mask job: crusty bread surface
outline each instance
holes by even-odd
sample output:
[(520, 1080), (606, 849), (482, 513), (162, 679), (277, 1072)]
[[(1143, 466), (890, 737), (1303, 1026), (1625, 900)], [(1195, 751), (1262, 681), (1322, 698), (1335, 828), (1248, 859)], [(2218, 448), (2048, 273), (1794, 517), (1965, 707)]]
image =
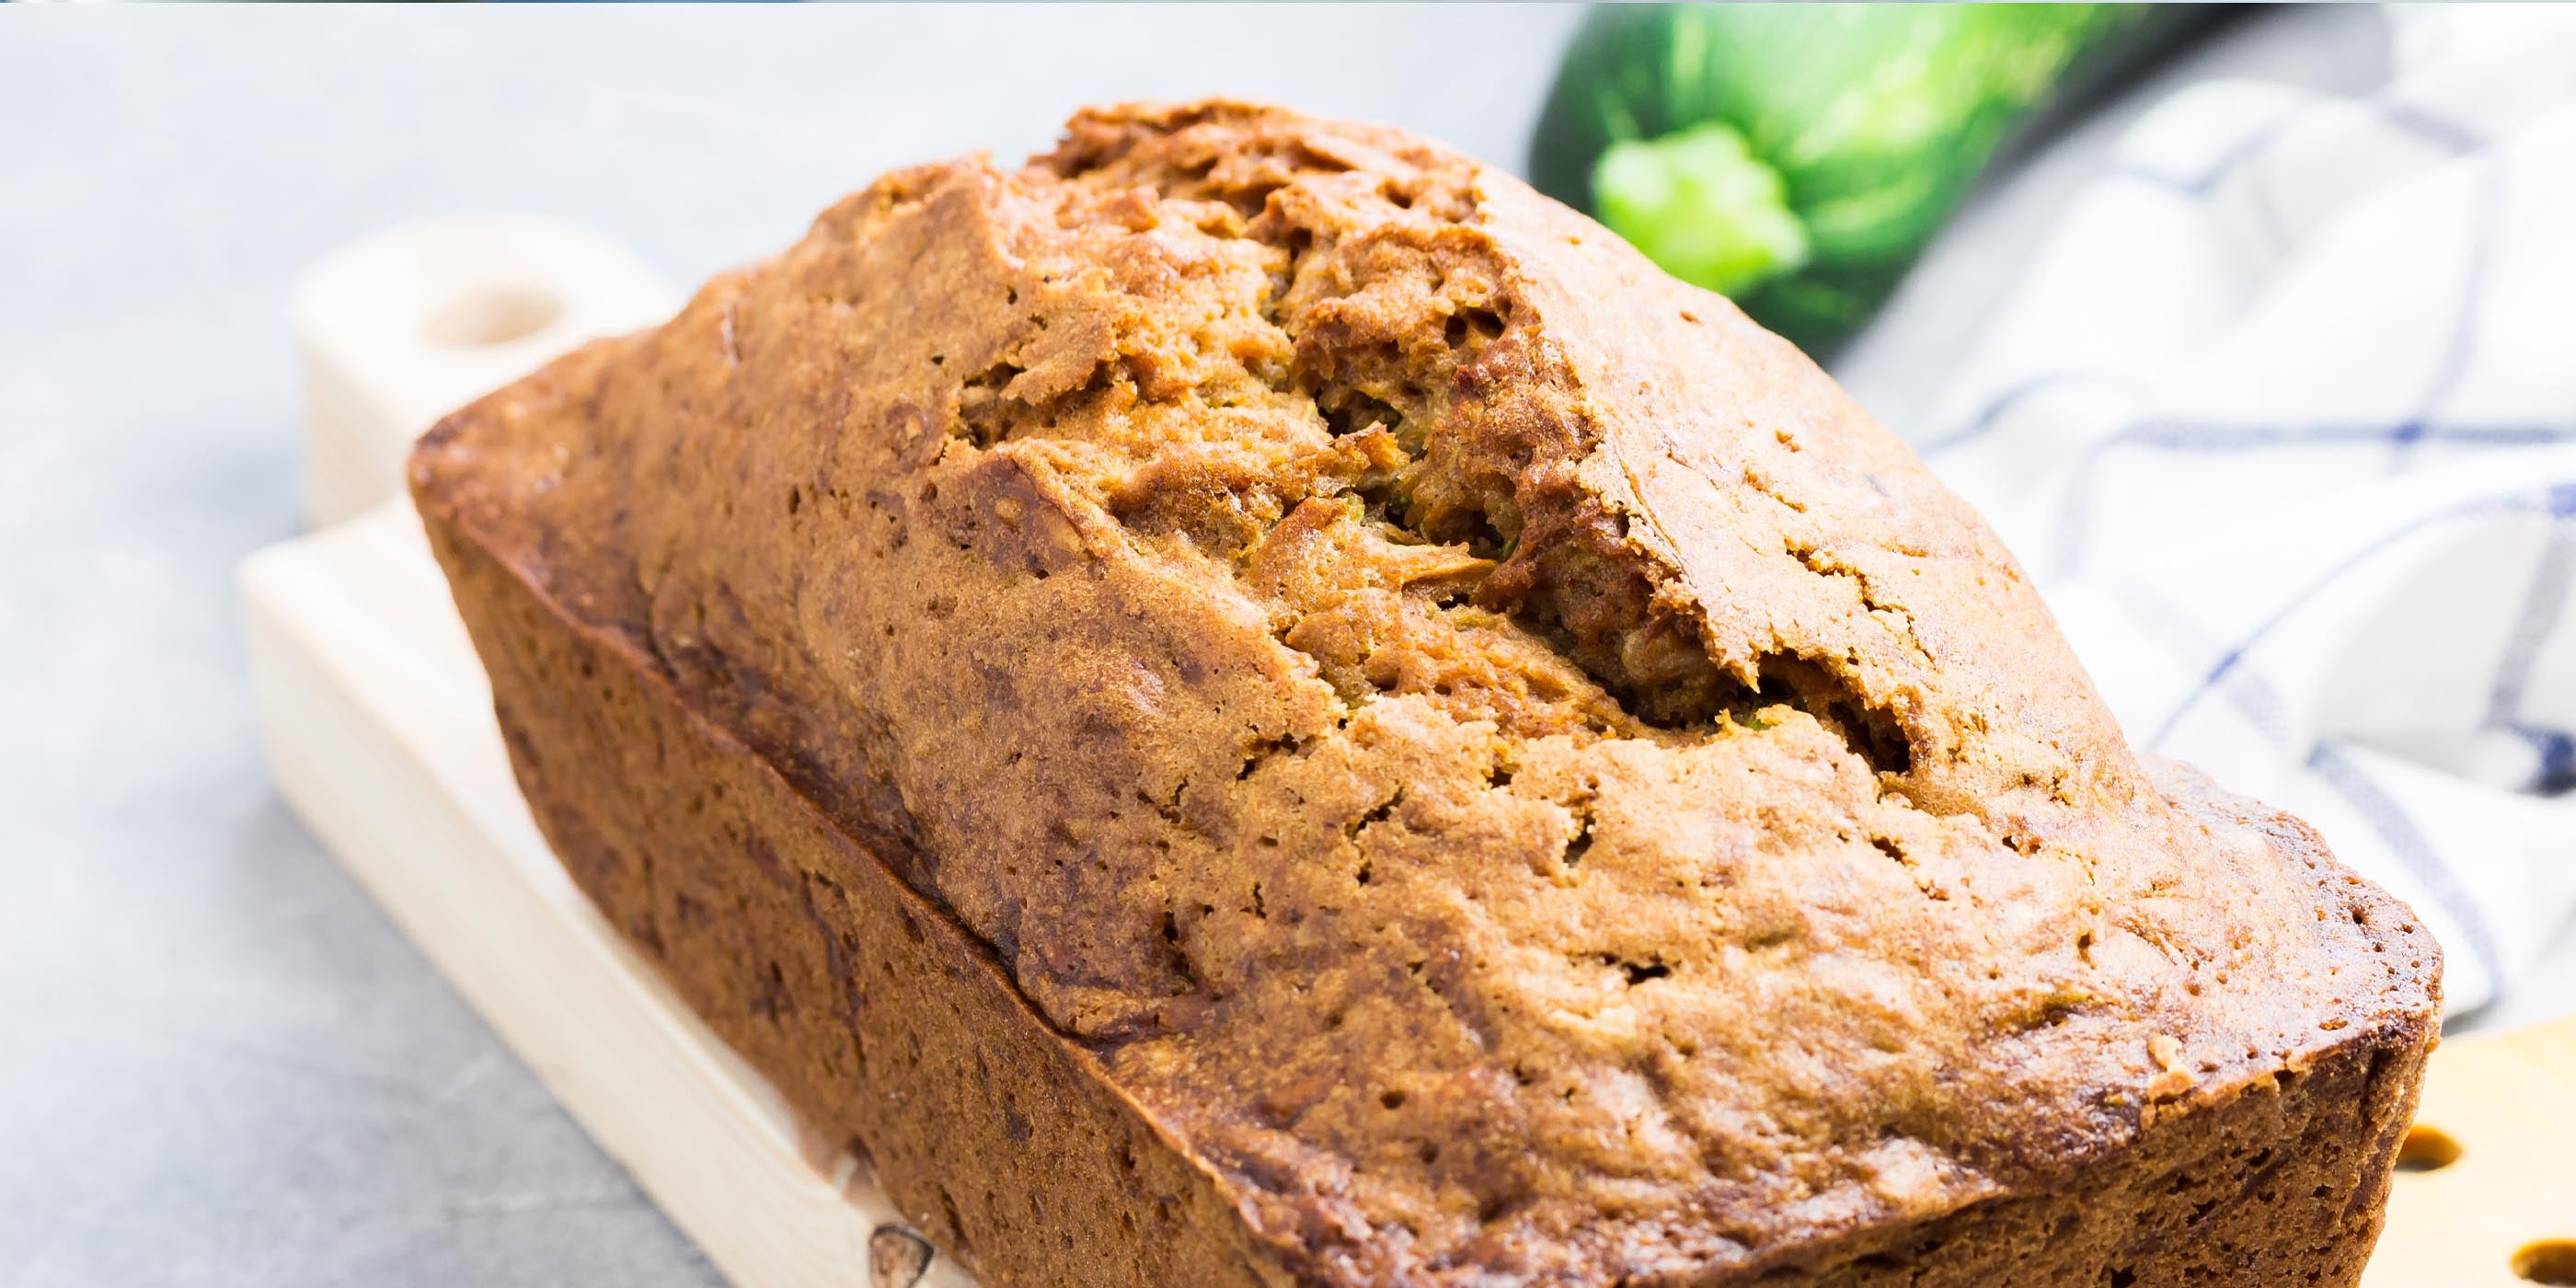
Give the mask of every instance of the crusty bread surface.
[(2021, 572), (1984, 524), (1796, 350), (1510, 177), (1400, 133), (1225, 102), (1085, 112), (1056, 151), (1015, 170), (974, 159), (895, 172), (835, 207), (784, 255), (711, 282), (664, 328), (591, 346), (447, 418), (414, 455), (413, 490), (488, 671), (518, 780), (578, 883), (817, 1129), (858, 1149), (933, 1240), (995, 1285), (2351, 1284), (2367, 1252), (2437, 1013), (2439, 950), (2406, 908), (2338, 866), (2306, 827), (2131, 752)]

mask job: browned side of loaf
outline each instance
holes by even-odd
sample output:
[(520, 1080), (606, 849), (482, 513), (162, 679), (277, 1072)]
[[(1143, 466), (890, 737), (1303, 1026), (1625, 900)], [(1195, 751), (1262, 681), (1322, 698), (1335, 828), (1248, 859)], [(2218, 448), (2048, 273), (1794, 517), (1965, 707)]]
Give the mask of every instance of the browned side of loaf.
[(2344, 1288), (2357, 1283), (2381, 1228), (2395, 1153), (2414, 1110), (2422, 1064), (2433, 1035), (2417, 1023), (2359, 1035), (2302, 1069), (2241, 1089), (2232, 1101), (2146, 1136), (2134, 1153), (2070, 1179), (2060, 1188), (1975, 1205), (1942, 1220), (1780, 1262), (1767, 1274), (1716, 1281), (1822, 1288), (1954, 1288), (2226, 1285), (2230, 1288)]
[(759, 758), (694, 714), (615, 635), (577, 625), (511, 568), (431, 510), (427, 526), (493, 684), (497, 714), (517, 777), (546, 839), (604, 916), (663, 970), (687, 1003), (782, 1093), (808, 1129), (868, 1160), (902, 1212), (987, 1284), (1146, 1288), (1279, 1284), (1285, 1277), (1258, 1262), (1206, 1172), (1186, 1161), (1105, 1082), (1086, 1053), (1059, 1040), (1031, 1013), (985, 948), (816, 811)]
[[(810, 1129), (866, 1158), (904, 1213), (990, 1284), (1141, 1288), (1281, 1284), (1296, 1278), (1254, 1246), (1205, 1168), (1156, 1131), (1080, 1049), (1060, 1040), (1030, 1011), (986, 948), (828, 821), (758, 757), (690, 711), (617, 633), (582, 625), (433, 508), (428, 527), (494, 685), (496, 706), (515, 770), (547, 839), (610, 922), (660, 966), (695, 1011), (778, 1088)], [(2379, 1229), (2391, 1170), (2433, 1034), (2421, 1022), (2358, 1033), (2299, 1072), (2257, 1081), (2220, 1106), (2146, 1134), (2143, 1146), (2052, 1191), (1976, 1204), (1939, 1220), (1789, 1255), (1706, 1283), (1984, 1288), (1993, 1284), (2348, 1285), (2356, 1282)], [(2304, 849), (2323, 880), (2342, 876), (2311, 844)]]

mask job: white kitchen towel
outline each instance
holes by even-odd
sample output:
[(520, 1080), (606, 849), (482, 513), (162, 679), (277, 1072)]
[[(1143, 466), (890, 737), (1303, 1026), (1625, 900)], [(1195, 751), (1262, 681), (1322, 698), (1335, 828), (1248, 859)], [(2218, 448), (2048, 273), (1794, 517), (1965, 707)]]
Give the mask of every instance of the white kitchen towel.
[(2341, 857), (2412, 903), (2447, 949), (2450, 1009), (2471, 1010), (2512, 986), (2576, 904), (2576, 366), (2576, 13), (2553, 6), (2469, 6), (2392, 13), (2394, 80), (2381, 94), (2350, 100), (2250, 82), (2205, 83), (2162, 103), (2124, 137), (1942, 397), (1917, 443), (1938, 470), (1991, 518), (2034, 575), (2131, 738), (2142, 750), (2198, 763), (2231, 788), (2290, 809), (2318, 826)]

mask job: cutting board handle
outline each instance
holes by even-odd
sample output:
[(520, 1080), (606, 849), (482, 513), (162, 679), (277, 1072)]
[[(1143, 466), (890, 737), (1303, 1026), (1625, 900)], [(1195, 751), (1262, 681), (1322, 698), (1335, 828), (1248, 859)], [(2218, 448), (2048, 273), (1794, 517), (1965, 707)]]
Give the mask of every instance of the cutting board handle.
[(586, 229), (528, 216), (478, 216), (407, 224), (345, 246), (307, 270), (296, 286), (291, 310), (299, 344), (306, 411), (305, 484), (308, 518), (319, 527), (350, 517), (400, 490), (402, 463), (412, 441), (445, 413), (596, 336), (619, 334), (659, 322), (676, 310), (680, 296), (618, 243)]

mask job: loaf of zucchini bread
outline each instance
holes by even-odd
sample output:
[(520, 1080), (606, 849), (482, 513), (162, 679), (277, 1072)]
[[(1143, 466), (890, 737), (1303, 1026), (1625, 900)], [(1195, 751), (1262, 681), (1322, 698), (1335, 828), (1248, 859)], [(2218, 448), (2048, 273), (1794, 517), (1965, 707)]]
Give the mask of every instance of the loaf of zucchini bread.
[(712, 281), (665, 327), (588, 347), (448, 417), (416, 450), (413, 492), (486, 667), (518, 781), (579, 886), (820, 1133), (851, 1148), (940, 1249), (996, 1285), (2351, 1285), (2369, 1249), (2437, 1016), (2439, 950), (2408, 909), (2339, 866), (2303, 824), (2132, 753), (2022, 573), (1985, 525), (1796, 350), (1509, 176), (1402, 133), (1219, 101), (1081, 113), (1056, 150), (1014, 170), (978, 158), (894, 172), (830, 210), (783, 256)]

